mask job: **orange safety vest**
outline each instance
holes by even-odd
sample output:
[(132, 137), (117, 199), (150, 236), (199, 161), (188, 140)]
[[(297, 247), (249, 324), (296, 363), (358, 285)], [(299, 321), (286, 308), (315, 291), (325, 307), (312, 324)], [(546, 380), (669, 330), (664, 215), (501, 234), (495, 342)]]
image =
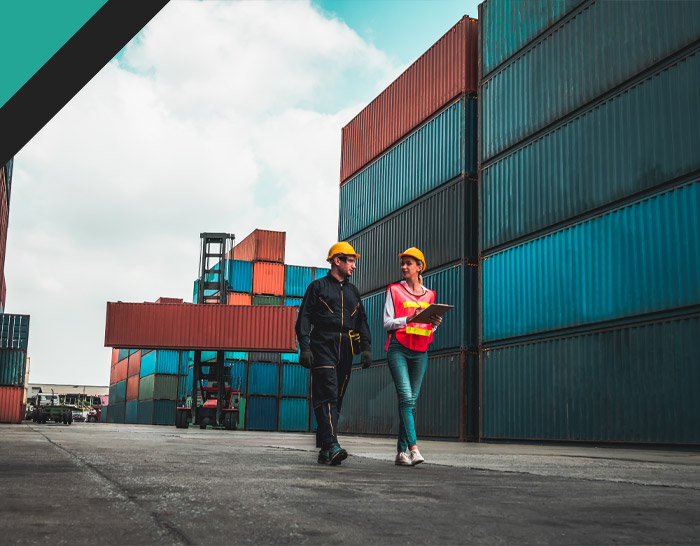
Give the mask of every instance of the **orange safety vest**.
[[(387, 290), (391, 292), (392, 299), (394, 304), (395, 314), (397, 318), (407, 317), (413, 314), (418, 307), (424, 308), (435, 302), (436, 294), (433, 290), (426, 289), (425, 294), (418, 296), (414, 295), (405, 287), (401, 284), (390, 284)], [(394, 332), (399, 343), (404, 346), (415, 351), (426, 352), (429, 344), (433, 342), (433, 330), (431, 324), (415, 323), (411, 323), (406, 326)], [(391, 339), (391, 332), (387, 338), (386, 348), (387, 350)]]

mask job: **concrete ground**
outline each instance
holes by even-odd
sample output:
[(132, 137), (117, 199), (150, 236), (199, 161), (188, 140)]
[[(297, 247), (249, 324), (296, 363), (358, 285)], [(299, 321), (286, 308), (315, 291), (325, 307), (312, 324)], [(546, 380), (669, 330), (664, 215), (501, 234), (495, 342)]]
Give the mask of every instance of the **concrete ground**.
[(339, 468), (317, 465), (313, 435), (299, 434), (184, 430), (168, 427), (75, 423), (71, 426), (30, 424), (0, 426), (0, 540), (4, 544), (281, 544), (700, 544), (700, 452), (522, 445), (502, 445), (425, 441), (420, 444), (427, 463), (411, 468), (394, 466), (394, 439), (344, 436), (340, 440), (351, 455)]

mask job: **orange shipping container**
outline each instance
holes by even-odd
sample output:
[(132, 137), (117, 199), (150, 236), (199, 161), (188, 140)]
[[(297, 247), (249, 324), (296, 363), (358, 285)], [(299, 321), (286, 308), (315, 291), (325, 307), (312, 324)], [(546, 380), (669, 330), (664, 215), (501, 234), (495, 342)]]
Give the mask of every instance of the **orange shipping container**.
[(119, 355), (119, 349), (112, 349), (111, 362), (111, 366), (112, 366), (116, 365), (119, 359), (118, 357)]
[(118, 363), (114, 368), (115, 370), (114, 383), (117, 383), (126, 380), (128, 376), (128, 359), (124, 359)]
[(260, 295), (284, 296), (284, 265), (280, 264), (264, 262), (255, 262), (253, 265), (253, 294)]
[(137, 375), (127, 379), (126, 400), (134, 400), (138, 399), (140, 377)]
[(232, 292), (227, 293), (227, 305), (251, 305), (252, 301), (251, 295), (246, 293)]
[(140, 375), (141, 359), (141, 351), (137, 351), (136, 353), (131, 354), (128, 358), (128, 364), (127, 377), (131, 377), (135, 375)]
[(22, 405), (23, 393), (24, 389), (21, 387), (14, 387), (2, 386), (0, 389), (0, 422), (5, 423), (20, 423), (24, 418), (24, 410)]
[(110, 369), (110, 383), (109, 381), (110, 386), (116, 383), (115, 379), (116, 373), (116, 366), (112, 366)]
[(246, 261), (264, 261), (280, 263), (284, 263), (286, 238), (286, 233), (257, 229), (232, 248), (229, 258)]

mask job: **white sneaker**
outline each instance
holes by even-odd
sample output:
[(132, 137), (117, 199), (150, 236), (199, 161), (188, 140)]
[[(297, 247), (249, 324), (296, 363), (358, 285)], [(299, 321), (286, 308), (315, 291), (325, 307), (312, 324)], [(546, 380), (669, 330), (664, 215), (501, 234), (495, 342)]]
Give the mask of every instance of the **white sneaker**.
[(424, 462), (425, 460), (422, 456), (417, 448), (416, 449), (412, 449), (410, 452), (410, 464), (412, 465), (416, 465)]
[(413, 466), (412, 465), (411, 459), (408, 453), (404, 452), (398, 452), (395, 461), (395, 465), (409, 466)]

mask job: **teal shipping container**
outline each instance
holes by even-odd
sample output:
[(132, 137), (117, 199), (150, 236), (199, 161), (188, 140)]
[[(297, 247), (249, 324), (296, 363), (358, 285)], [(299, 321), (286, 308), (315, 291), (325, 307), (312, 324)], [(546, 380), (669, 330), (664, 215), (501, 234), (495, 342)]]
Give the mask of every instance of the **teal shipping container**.
[(287, 297), (289, 298), (285, 298), (285, 305), (288, 306), (296, 306), (296, 307), (300, 306), (303, 300), (303, 298), (291, 298)]
[(251, 396), (247, 399), (246, 410), (246, 430), (264, 430), (273, 431), (277, 430), (278, 418), (278, 402), (276, 398)]
[(24, 385), (27, 354), (25, 350), (11, 349), (0, 350), (0, 386), (16, 386), (20, 387)]
[(229, 375), (231, 378), (231, 387), (240, 389), (242, 393), (246, 393), (246, 373), (247, 363), (243, 361), (233, 361), (231, 362), (225, 362), (225, 365), (229, 371)]
[(157, 350), (142, 356), (140, 372), (141, 378), (155, 373), (162, 374), (168, 374), (177, 375), (179, 372), (179, 352), (172, 350)]
[(186, 350), (179, 353), (179, 360), (180, 364), (179, 369), (179, 375), (186, 375), (188, 370), (189, 362), (189, 354)]
[(125, 380), (114, 384), (109, 387), (109, 398), (110, 404), (115, 403), (121, 403), (125, 402), (126, 398), (126, 391), (127, 381)]
[(108, 413), (109, 409), (109, 405), (105, 405), (107, 406), (102, 406), (100, 412), (100, 423), (106, 423), (110, 422)]
[(483, 340), (488, 341), (510, 338), (700, 304), (700, 179), (604, 213), (587, 220), (486, 257), (482, 267), (483, 319)]
[(330, 269), (328, 268), (324, 268), (316, 267), (314, 273), (314, 280), (317, 279), (325, 277), (330, 271)]
[(121, 402), (113, 403), (110, 401), (108, 414), (107, 419), (107, 423), (112, 423), (123, 424), (125, 421), (125, 402)]
[[(455, 308), (444, 315), (443, 321), (434, 334), (433, 342), (429, 347), (430, 352), (473, 348), (477, 346), (477, 297), (476, 290), (477, 268), (460, 263), (426, 275), (423, 284), (437, 293), (436, 300), (439, 303), (455, 305)], [(382, 292), (361, 299), (367, 315), (372, 341), (372, 355), (375, 362), (386, 360), (385, 344), (387, 339), (387, 333), (383, 326), (383, 315), (386, 293)], [(360, 363), (359, 356), (355, 356), (355, 362)]]
[(118, 357), (118, 361), (121, 361), (129, 357), (129, 349), (119, 349)]
[(281, 396), (305, 397), (309, 395), (309, 382), (310, 374), (308, 369), (298, 365), (281, 365)]
[(308, 431), (309, 427), (309, 401), (305, 398), (280, 398), (279, 423), (279, 431), (302, 432)]
[(226, 360), (237, 361), (244, 361), (248, 360), (248, 353), (246, 352), (225, 352), (224, 355)]
[(249, 379), (248, 394), (277, 395), (278, 391), (279, 364), (255, 362), (249, 363)]
[(696, 310), (693, 314), (665, 318), (493, 348), (485, 351), (482, 357), (483, 439), (650, 443), (700, 445), (700, 398), (696, 395), (700, 377), (696, 342), (700, 336), (700, 313)]
[(281, 353), (280, 355), (280, 359), (282, 363), (298, 363), (299, 361), (300, 352), (298, 351), (295, 353)]
[(235, 292), (250, 293), (252, 292), (252, 279), (253, 275), (252, 266), (252, 262), (239, 260), (227, 260), (228, 270), (228, 275), (229, 291)]
[(138, 424), (164, 425), (169, 425), (171, 426), (175, 424), (175, 420), (176, 402), (169, 400), (151, 400), (147, 401), (139, 401), (138, 406)]
[(389, 283), (401, 281), (399, 253), (411, 247), (417, 247), (423, 251), (429, 272), (434, 271), (449, 263), (470, 258), (472, 263), (477, 264), (477, 183), (466, 179), (460, 179), (442, 187), (348, 239), (353, 248), (361, 255), (351, 281), (363, 295), (386, 287)]
[[(599, 0), (585, 4), (531, 44), (517, 56), (481, 81), (479, 95), (482, 128), (481, 143), (482, 162), (507, 149), (607, 92), (699, 39), (700, 2), (664, 1), (619, 2)], [(648, 108), (659, 108), (656, 102), (647, 102)]]
[(130, 424), (134, 424), (138, 423), (138, 417), (137, 419), (138, 411), (138, 400), (130, 400), (125, 403), (125, 423)]
[(472, 177), (476, 176), (476, 98), (467, 97), (455, 102), (381, 156), (340, 188), (339, 240), (344, 240), (428, 193), (445, 183), (466, 174)]
[(292, 296), (303, 297), (308, 286), (314, 280), (314, 267), (309, 267), (287, 265), (285, 268), (285, 296)]
[(21, 350), (26, 351), (28, 347), (29, 325), (30, 319), (30, 315), (21, 315), (0, 313), (0, 350), (8, 349)]
[(584, 0), (539, 0), (535, 2), (515, 2), (511, 0), (487, 0), (479, 5), (478, 23), (479, 49), (481, 60), (481, 74), (486, 75), (509, 58), (580, 4)]
[(544, 134), (517, 147), (494, 162), (482, 164), (481, 181), (482, 251), (549, 227), (578, 215), (697, 171), (700, 167), (700, 132), (695, 121), (700, 119), (700, 48), (695, 49), (580, 112), (576, 116), (557, 125)]

